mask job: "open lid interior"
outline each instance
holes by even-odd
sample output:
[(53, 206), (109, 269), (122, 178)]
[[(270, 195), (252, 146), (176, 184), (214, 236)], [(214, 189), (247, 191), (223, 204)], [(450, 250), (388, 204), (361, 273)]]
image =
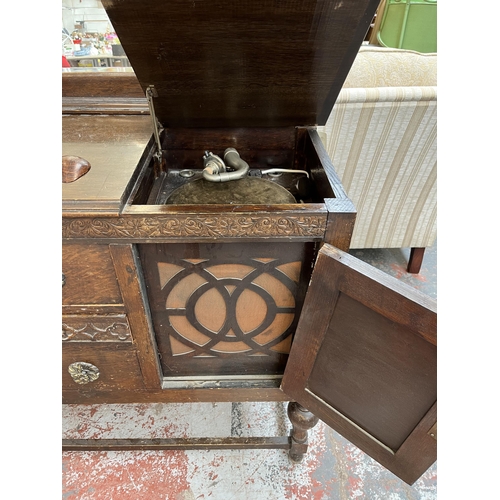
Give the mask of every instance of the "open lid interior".
[(155, 113), (163, 127), (274, 127), (320, 125), (325, 123), (372, 20), (380, 0), (254, 0), (250, 1), (198, 0), (101, 0), (144, 91), (153, 85), (158, 96), (154, 98)]

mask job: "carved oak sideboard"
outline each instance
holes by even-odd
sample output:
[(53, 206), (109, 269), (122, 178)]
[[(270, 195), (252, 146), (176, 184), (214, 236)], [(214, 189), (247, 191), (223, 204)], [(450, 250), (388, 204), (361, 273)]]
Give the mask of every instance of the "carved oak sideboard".
[[(131, 96), (134, 76), (97, 75), (85, 95), (65, 101), (63, 124), (63, 243), (63, 402), (68, 403), (266, 401), (290, 401), (291, 436), (245, 440), (128, 440), (66, 441), (63, 449), (171, 449), (201, 447), (279, 447), (289, 449), (291, 458), (299, 461), (307, 449), (307, 432), (320, 418), (404, 480), (412, 484), (436, 459), (436, 306), (432, 299), (347, 254), (356, 214), (314, 127), (326, 119), (379, 2), (371, 0), (343, 2), (312, 0), (282, 4), (269, 0), (246, 3), (244, 16), (228, 2), (210, 0), (192, 5), (185, 2), (103, 1), (130, 61), (144, 97)], [(116, 83), (103, 90), (98, 82)]]

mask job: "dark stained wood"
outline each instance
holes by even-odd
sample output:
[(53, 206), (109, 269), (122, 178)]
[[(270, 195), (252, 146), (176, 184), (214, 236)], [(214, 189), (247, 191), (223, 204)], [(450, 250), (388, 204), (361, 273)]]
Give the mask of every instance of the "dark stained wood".
[(73, 182), (77, 180), (84, 175), (90, 170), (91, 166), (89, 162), (83, 158), (76, 156), (67, 155), (62, 157), (62, 183), (68, 183)]
[(153, 84), (158, 94), (155, 103), (156, 114), (164, 127), (273, 127), (324, 124), (340, 90), (377, 8), (379, 0), (338, 1), (312, 0), (282, 4), (271, 0), (258, 0), (251, 2), (228, 2), (220, 0), (206, 0), (192, 3), (181, 0), (165, 2), (134, 0), (126, 2), (103, 0), (103, 4), (133, 67), (143, 90)]
[(244, 151), (254, 155), (254, 151), (267, 150), (293, 150), (295, 143), (295, 127), (269, 128), (250, 128), (239, 127), (235, 128), (219, 128), (215, 129), (185, 128), (177, 129), (169, 128), (165, 130), (161, 147), (166, 150), (191, 150), (204, 152), (209, 145), (215, 153), (222, 153), (227, 147), (233, 147), (243, 154)]
[(123, 146), (132, 143), (139, 143), (141, 150), (145, 148), (153, 132), (150, 116), (143, 117), (131, 116), (64, 116), (62, 119), (62, 142), (74, 144), (81, 143), (85, 145), (96, 144), (116, 145)]
[(409, 331), (341, 292), (335, 306), (335, 311), (308, 381), (308, 389), (390, 448), (396, 451), (436, 400), (436, 350), (434, 345), (417, 336), (408, 342)]
[(123, 451), (146, 450), (214, 450), (253, 449), (290, 449), (291, 443), (291, 438), (287, 436), (279, 437), (238, 437), (216, 438), (164, 438), (142, 439), (69, 439), (63, 440), (62, 451)]
[(62, 73), (62, 108), (63, 114), (118, 114), (122, 115), (141, 114), (149, 114), (149, 109), (145, 95), (133, 71), (129, 72), (113, 72), (112, 67), (105, 72), (80, 72), (76, 73), (66, 72)]
[(145, 94), (140, 85), (134, 72), (104, 72), (106, 73), (88, 71), (75, 73), (67, 72), (62, 73), (62, 98), (69, 98), (83, 97), (95, 100), (96, 102), (97, 98), (112, 98), (123, 97), (143, 99), (147, 107)]
[(288, 416), (292, 424), (291, 441), (291, 446), (289, 454), (292, 461), (296, 463), (301, 462), (308, 448), (308, 430), (314, 427), (320, 419), (296, 402), (289, 402), (287, 409)]
[(65, 217), (63, 221), (63, 237), (69, 240), (81, 240), (105, 242), (127, 241), (136, 243), (145, 242), (212, 242), (216, 239), (222, 239), (227, 242), (244, 240), (257, 241), (263, 238), (278, 241), (322, 241), (325, 231), (327, 214), (323, 204), (295, 205), (234, 205), (226, 206), (222, 205), (132, 206), (126, 208), (120, 217), (107, 216), (99, 217), (95, 216)]
[(91, 115), (149, 115), (149, 108), (145, 99), (137, 98), (123, 98), (119, 97), (113, 98), (98, 98), (76, 97), (63, 97), (62, 102), (62, 113), (68, 115), (78, 115), (82, 114)]
[[(378, 283), (372, 282), (374, 268), (353, 263), (352, 257), (325, 244), (308, 292), (309, 276), (318, 247), (324, 242), (348, 250), (356, 213), (312, 124), (324, 124), (376, 9), (379, 0), (330, 0), (230, 2), (211, 0), (200, 2), (143, 0), (103, 1), (138, 76), (112, 73), (63, 76), (63, 113), (63, 149), (63, 153), (87, 158), (93, 169), (76, 183), (63, 184), (63, 272), (67, 272), (63, 294), (63, 311), (67, 325), (63, 349), (63, 403), (159, 403), (178, 402), (297, 401), (294, 425), (294, 453), (297, 458), (306, 451), (306, 429), (319, 417), (411, 484), (436, 458), (434, 389), (435, 305), (377, 272)], [(257, 362), (227, 374), (230, 345), (222, 346), (219, 364), (207, 376), (191, 366), (181, 377), (165, 377), (159, 358), (162, 331), (151, 319), (162, 300), (150, 296), (145, 284), (157, 263), (142, 260), (144, 248), (162, 247), (167, 254), (176, 246), (184, 248), (177, 256), (180, 260), (227, 254), (227, 246), (238, 244), (247, 259), (264, 245), (271, 249), (265, 257), (286, 257), (295, 246), (307, 249), (299, 257), (303, 271), (295, 296), (297, 303), (307, 300), (292, 347), (282, 391), (279, 385), (287, 348), (281, 353), (280, 366), (260, 370)], [(168, 168), (201, 168), (201, 158), (206, 149), (220, 156), (227, 147), (234, 147), (253, 168), (290, 167), (308, 172), (312, 182), (311, 198), (297, 204), (168, 206), (156, 203)], [(143, 91), (150, 85), (156, 86), (155, 108), (165, 129), (162, 133), (163, 169), (154, 169), (152, 125), (149, 114)], [(68, 373), (68, 365), (79, 361), (99, 367), (99, 379), (84, 385), (77, 385)], [(265, 310), (258, 295), (244, 298), (255, 314), (246, 316), (237, 306), (233, 314), (244, 329), (252, 329)], [(217, 329), (221, 319), (208, 306), (194, 312), (195, 320)], [(117, 322), (129, 325), (130, 339), (112, 341)], [(287, 303), (288, 295), (278, 287), (269, 295)], [(378, 400), (366, 386), (359, 390), (355, 383), (369, 379)], [(217, 293), (213, 291), (204, 298), (217, 303)], [(404, 371), (388, 389), (392, 374)], [(384, 334), (386, 325), (396, 325), (389, 336)], [(84, 337), (96, 333), (94, 341)]]
[(349, 199), (340, 179), (315, 127), (308, 127), (303, 130), (307, 135), (304, 143), (306, 166), (310, 172), (318, 193), (319, 197), (326, 199), (333, 198), (341, 200), (347, 200)]
[[(293, 147), (288, 150), (282, 149), (256, 150), (242, 150), (241, 147), (238, 151), (240, 155), (250, 166), (250, 168), (266, 169), (277, 168), (293, 168)], [(166, 165), (170, 168), (179, 169), (192, 169), (194, 170), (203, 168), (203, 155), (209, 144), (210, 151), (222, 158), (224, 150), (227, 148), (223, 146), (218, 149), (212, 147), (208, 141), (203, 149), (198, 150), (182, 149), (171, 149), (165, 150), (164, 157)]]
[(65, 283), (62, 289), (62, 301), (64, 305), (81, 305), (85, 306), (95, 304), (120, 304), (122, 300), (113, 264), (107, 245), (95, 245), (89, 246), (77, 244), (73, 245), (62, 245), (62, 271), (65, 276)]
[(348, 196), (316, 130), (308, 127), (306, 131), (308, 140), (304, 141), (305, 154), (304, 155), (307, 160), (307, 167), (310, 171), (318, 197), (324, 199), (328, 214), (327, 226), (324, 241), (344, 251), (349, 250), (356, 216), (356, 209)]
[(437, 421), (429, 431), (428, 434), (432, 437), (437, 440)]
[(295, 136), (294, 161), (294, 168), (299, 169), (307, 169), (306, 150), (309, 151), (308, 142), (310, 141), (308, 133), (306, 127), (296, 127), (295, 130), (296, 131)]
[(415, 273), (415, 274), (419, 273), (423, 260), (425, 251), (425, 247), (421, 248), (422, 247), (412, 247), (410, 253), (407, 270), (408, 273)]
[(149, 390), (129, 390), (99, 391), (95, 390), (79, 392), (74, 390), (63, 390), (63, 404), (102, 404), (125, 403), (149, 403), (216, 402), (266, 402), (289, 401), (289, 397), (284, 394), (279, 388), (256, 388), (234, 387), (230, 388), (202, 389), (198, 388), (187, 389)]
[[(90, 345), (83, 343), (68, 343), (63, 345), (62, 356), (62, 377), (63, 391), (73, 391), (81, 393), (82, 401), (89, 401), (95, 392), (111, 392), (115, 390), (131, 390), (144, 389), (144, 384), (135, 349), (128, 344), (114, 343), (97, 343)], [(99, 379), (84, 385), (78, 384), (73, 380), (68, 371), (69, 365), (78, 362), (90, 363), (99, 369)]]
[(62, 312), (63, 316), (66, 315), (83, 314), (90, 311), (94, 315), (109, 315), (120, 314), (124, 313), (125, 309), (123, 304), (99, 304), (97, 305), (93, 304), (89, 307), (76, 304), (62, 305)]
[(327, 226), (324, 241), (344, 251), (349, 250), (356, 217), (356, 209), (350, 199), (340, 199), (332, 198), (325, 200), (325, 202), (328, 212)]
[(129, 244), (124, 245), (110, 245), (110, 250), (123, 297), (128, 319), (134, 340), (145, 386), (150, 389), (159, 388), (161, 383), (161, 371), (158, 357), (158, 353), (148, 309), (145, 289), (136, 248)]
[[(191, 169), (199, 172), (203, 167), (203, 155), (209, 151), (222, 157), (227, 147), (234, 147), (249, 165), (252, 172), (260, 175), (258, 171), (264, 172), (274, 168), (290, 169), (305, 172), (308, 178), (303, 177), (305, 173), (298, 173), (287, 185), (287, 174), (282, 178), (275, 178), (271, 180), (285, 187), (302, 203), (323, 203), (325, 198), (334, 197), (338, 199), (336, 206), (340, 207), (340, 200), (348, 200), (347, 196), (316, 131), (314, 127), (287, 127), (282, 128), (192, 129), (165, 129), (162, 134), (162, 144), (164, 163), (168, 169)], [(151, 189), (152, 193), (163, 193), (163, 186), (157, 185), (172, 181), (172, 177), (165, 178), (160, 175)], [(163, 204), (166, 200), (153, 196), (148, 199), (148, 204)], [(297, 184), (298, 179), (304, 181), (300, 190)], [(151, 164), (148, 168), (153, 171)], [(135, 198), (132, 203), (137, 204)], [(348, 207), (352, 211), (352, 204)]]
[(275, 213), (284, 216), (294, 213), (304, 215), (309, 213), (314, 215), (321, 214), (326, 217), (326, 210), (323, 203), (307, 203), (309, 204), (267, 205), (234, 205), (228, 208), (226, 205), (206, 206), (200, 205), (188, 205), (170, 206), (166, 205), (160, 206), (149, 205), (145, 206), (127, 206), (123, 213), (125, 215), (136, 215), (143, 214), (147, 216), (158, 215), (171, 215), (176, 213), (180, 215), (197, 214), (201, 215), (211, 213), (215, 216), (229, 212), (231, 213), (235, 212), (252, 214), (267, 213), (271, 214)]
[[(147, 388), (109, 391), (84, 388), (64, 391), (64, 403), (76, 403), (218, 401), (285, 400), (298, 398), (287, 395), (264, 380), (217, 380), (226, 367), (221, 364), (212, 374), (215, 380), (174, 381), (170, 378), (162, 378), (163, 372), (158, 367), (157, 351), (142, 276), (145, 267), (139, 263), (132, 244), (190, 244), (194, 249), (204, 245), (241, 243), (249, 252), (264, 241), (274, 244), (279, 253), (293, 242), (318, 244), (325, 240), (347, 250), (349, 246), (355, 212), (315, 131), (308, 128), (297, 128), (294, 132), (295, 147), (288, 149), (292, 136), (286, 128), (271, 134), (273, 139), (262, 137), (255, 131), (251, 131), (252, 139), (262, 148), (257, 154), (270, 152), (277, 157), (281, 151), (292, 157), (294, 167), (306, 169), (314, 180), (316, 203), (259, 206), (253, 205), (196, 205), (174, 206), (142, 204), (154, 183), (147, 162), (135, 169), (132, 179), (125, 190), (129, 202), (137, 199), (138, 203), (126, 205), (120, 214), (94, 214), (76, 210), (65, 214), (63, 221), (63, 235), (67, 243), (76, 242), (91, 244), (115, 243), (118, 250), (113, 256), (126, 312), (137, 349), (136, 356), (140, 366), (142, 379)], [(427, 433), (433, 424), (434, 409), (430, 409), (401, 445), (404, 427), (391, 443), (390, 423), (381, 418), (369, 430), (392, 446), (400, 444), (396, 461), (386, 445), (381, 444), (344, 418), (333, 419), (338, 430), (408, 482), (415, 479), (410, 473), (432, 463), (433, 452), (426, 442), (426, 438), (436, 441)], [(421, 311), (406, 314), (399, 298), (392, 300), (383, 289), (369, 289), (359, 275), (347, 275), (348, 287), (357, 291), (356, 300), (377, 313), (383, 312), (392, 321), (403, 321), (405, 328), (415, 327), (423, 342), (435, 343), (435, 337), (425, 337), (432, 328), (422, 323)], [(318, 381), (324, 378), (323, 373), (317, 371), (312, 387), (321, 395), (298, 401), (327, 423), (332, 423), (330, 412), (314, 406), (318, 399), (335, 399), (337, 394), (318, 390)], [(191, 147), (200, 147), (200, 139), (206, 132), (189, 131), (185, 138), (171, 129), (172, 136), (165, 139), (181, 149), (174, 149), (172, 155), (184, 151), (193, 154)], [(306, 346), (294, 341), (292, 351), (307, 363)], [(87, 307), (69, 303), (72, 313), (91, 313)], [(307, 346), (314, 345), (314, 331), (322, 331), (315, 326), (310, 326)], [(351, 418), (357, 419), (366, 412), (350, 408)], [(427, 394), (424, 387), (418, 398), (421, 411)], [(231, 132), (224, 131), (218, 140), (221, 145), (231, 136)], [(400, 457), (405, 457), (415, 468), (400, 466)], [(404, 417), (407, 428), (411, 426), (407, 417), (399, 411), (393, 415)], [(103, 305), (96, 304), (95, 314), (101, 314)], [(218, 134), (208, 130), (207, 136), (216, 138)], [(353, 346), (344, 341), (343, 348)], [(232, 137), (243, 137), (238, 131)], [(304, 373), (303, 365), (296, 373)], [(385, 287), (393, 286), (383, 280)], [(367, 265), (367, 273), (374, 270)], [(312, 315), (322, 316), (317, 310)], [(300, 443), (298, 454), (305, 443)], [(377, 352), (383, 352), (383, 343)], [(329, 280), (335, 273), (327, 274)], [(325, 356), (330, 357), (328, 349)]]
[(201, 129), (197, 128), (189, 129), (166, 129), (163, 134), (162, 146), (166, 163), (169, 168), (178, 168), (203, 169), (202, 157), (207, 150), (222, 157), (225, 150), (230, 147), (237, 149), (241, 157), (253, 168), (267, 169), (276, 167), (285, 168), (293, 168), (293, 159), (295, 139), (295, 131), (294, 127), (278, 128), (246, 128), (241, 127), (232, 129)]
[(62, 338), (64, 343), (73, 342), (115, 342), (132, 343), (132, 339), (130, 329), (127, 318), (125, 314), (118, 314), (100, 315), (91, 307), (87, 314), (63, 315)]
[(434, 300), (346, 253), (325, 244), (319, 253), (281, 387), (288, 396), (301, 404), (405, 481), (411, 484), (436, 460), (436, 441), (427, 433), (436, 421), (436, 304)]

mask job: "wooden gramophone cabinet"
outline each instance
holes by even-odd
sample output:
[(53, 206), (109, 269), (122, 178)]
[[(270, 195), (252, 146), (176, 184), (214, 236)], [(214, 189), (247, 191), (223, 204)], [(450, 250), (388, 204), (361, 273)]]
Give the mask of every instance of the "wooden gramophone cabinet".
[[(64, 441), (64, 449), (170, 449), (204, 447), (289, 447), (292, 459), (299, 460), (307, 450), (307, 432), (320, 418), (405, 481), (412, 484), (436, 459), (436, 303), (426, 296), (347, 254), (356, 214), (314, 127), (325, 122), (377, 8), (378, 0), (257, 0), (253, 2), (124, 0), (102, 0), (135, 73), (66, 74), (63, 79), (63, 167), (69, 181), (63, 184), (63, 403), (288, 401), (293, 428), (291, 437), (233, 439)], [(202, 174), (209, 153), (224, 160), (227, 149), (235, 150), (250, 170), (242, 179), (211, 183)], [(195, 185), (202, 186), (194, 202), (170, 203), (174, 191)], [(258, 201), (240, 198), (243, 184), (272, 189)], [(285, 190), (291, 201), (276, 203), (272, 190)], [(210, 198), (208, 192), (224, 193), (224, 203)]]

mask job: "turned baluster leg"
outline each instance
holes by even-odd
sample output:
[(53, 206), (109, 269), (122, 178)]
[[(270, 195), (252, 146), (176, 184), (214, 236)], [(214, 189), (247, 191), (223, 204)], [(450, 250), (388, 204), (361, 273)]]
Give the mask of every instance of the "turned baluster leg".
[(289, 454), (291, 460), (295, 462), (301, 462), (308, 448), (308, 430), (314, 427), (318, 422), (318, 418), (301, 405), (295, 402), (290, 402), (288, 405), (288, 416), (292, 424), (291, 441), (291, 446)]

